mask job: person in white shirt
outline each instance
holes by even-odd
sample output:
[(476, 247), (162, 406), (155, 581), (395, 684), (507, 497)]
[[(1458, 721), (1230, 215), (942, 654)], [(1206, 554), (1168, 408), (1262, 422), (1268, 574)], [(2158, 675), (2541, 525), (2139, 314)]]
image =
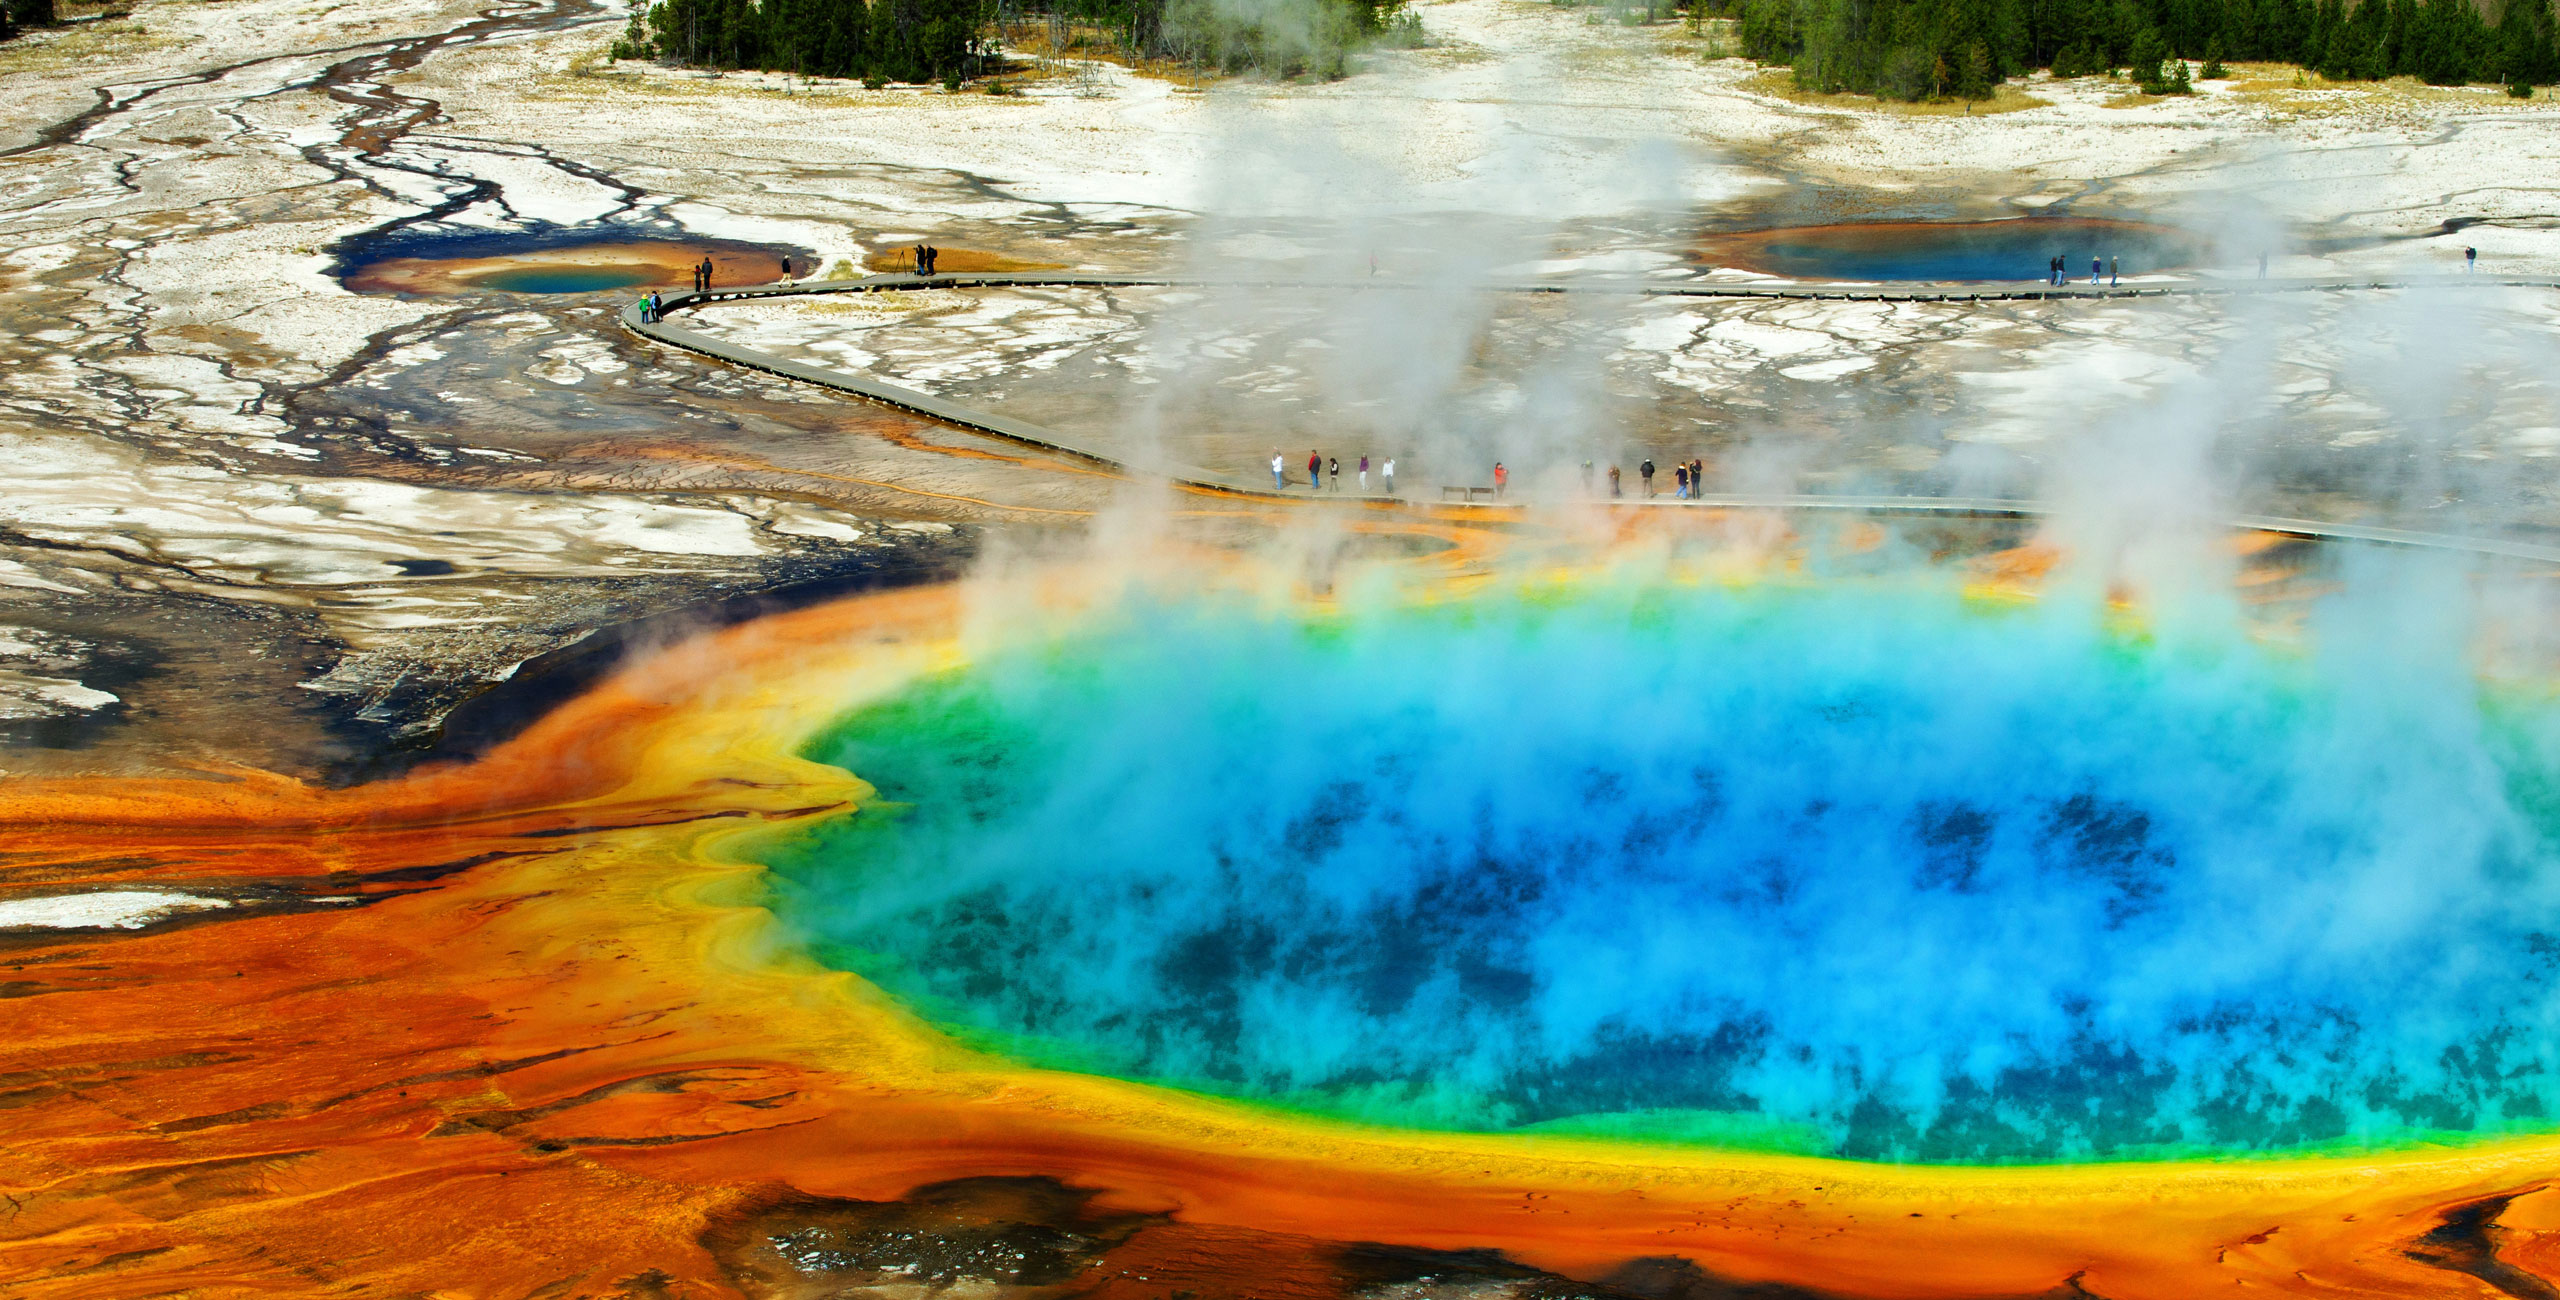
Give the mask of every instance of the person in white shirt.
[(1286, 486), (1285, 475), (1285, 462), (1281, 453), (1276, 448), (1269, 464), (1275, 480), (1275, 488), (1284, 490)]
[(1385, 494), (1392, 496), (1395, 492), (1396, 461), (1392, 458), (1388, 458), (1383, 462), (1382, 469), (1383, 483)]

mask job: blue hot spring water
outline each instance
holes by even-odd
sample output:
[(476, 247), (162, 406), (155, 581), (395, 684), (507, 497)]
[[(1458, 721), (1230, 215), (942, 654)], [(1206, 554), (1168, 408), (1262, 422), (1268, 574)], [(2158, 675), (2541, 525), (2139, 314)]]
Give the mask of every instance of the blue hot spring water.
[(2150, 632), (2084, 604), (1987, 605), (1926, 582), (1820, 586), (1596, 586), (1285, 617), (1241, 602), (1132, 600), (1039, 644), (1000, 652), (845, 717), (811, 751), (876, 783), (881, 801), (771, 850), (777, 910), (830, 962), (860, 972), (972, 1043), (1029, 1063), (1120, 1075), (1372, 1122), (1459, 1129), (1563, 1131), (1905, 1161), (2017, 1162), (2371, 1147), (2544, 1127), (2560, 1097), (2553, 1050), (2560, 951), (2560, 712), (2538, 692), (2482, 685), (2440, 600), (2332, 599), (2301, 644), (2268, 644), (2210, 619)]

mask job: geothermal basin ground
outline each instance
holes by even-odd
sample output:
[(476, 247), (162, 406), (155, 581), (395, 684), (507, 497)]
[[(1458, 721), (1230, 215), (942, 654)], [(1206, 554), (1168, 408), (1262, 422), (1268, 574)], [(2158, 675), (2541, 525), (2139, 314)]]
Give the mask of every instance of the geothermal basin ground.
[[(2560, 1280), (2553, 961), (2560, 612), (2560, 108), (2493, 88), (2331, 82), (2260, 64), (2164, 98), (2107, 78), (2019, 78), (1983, 114), (1808, 94), (1733, 53), (1731, 23), (1526, 0), (1413, 3), (1414, 44), (1363, 49), (1337, 79), (1232, 76), (1011, 48), (1004, 94), (612, 60), (621, 4), (140, 0), (0, 45), (0, 1109), (0, 1295), (1592, 1297), (2547, 1295)], [(628, 328), (643, 294), (684, 295), (707, 258), (714, 292), (668, 318), (709, 349)], [(799, 366), (912, 391), (903, 405), (792, 377)], [(2074, 293), (2024, 297), (2061, 257)], [(956, 278), (910, 282), (919, 244)]]

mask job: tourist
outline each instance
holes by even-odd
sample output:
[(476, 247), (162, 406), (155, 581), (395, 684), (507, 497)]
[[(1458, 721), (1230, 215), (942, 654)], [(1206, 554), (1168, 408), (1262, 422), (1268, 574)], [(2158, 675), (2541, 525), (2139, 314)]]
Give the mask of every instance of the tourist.
[(1311, 451), (1307, 466), (1310, 477), (1310, 485), (1312, 490), (1321, 490), (1322, 485), (1321, 478), (1322, 460), (1319, 452)]
[(1690, 479), (1688, 467), (1685, 462), (1675, 464), (1675, 500), (1686, 501), (1689, 496)]
[(1498, 498), (1506, 495), (1508, 476), (1507, 470), (1501, 462), (1497, 461), (1493, 469), (1494, 489)]
[(1382, 467), (1383, 487), (1386, 494), (1392, 497), (1395, 493), (1396, 461), (1391, 457), (1385, 460)]
[(1369, 494), (1370, 457), (1364, 453), (1359, 459), (1358, 468), (1359, 491), (1364, 495)]
[(1338, 456), (1328, 459), (1330, 484), (1331, 490), (1339, 491), (1339, 477), (1340, 469)]
[(1691, 496), (1693, 500), (1698, 498), (1703, 493), (1703, 465), (1701, 460), (1693, 458), (1689, 463), (1691, 486)]
[(928, 249), (924, 243), (920, 242), (912, 249), (914, 274), (921, 276), (928, 274), (929, 270)]
[(648, 295), (643, 295), (638, 301), (637, 307), (642, 323), (654, 323), (655, 318), (652, 309), (651, 300)]
[(1594, 462), (1586, 458), (1581, 464), (1581, 479), (1583, 494), (1586, 498), (1594, 493)]
[(925, 250), (926, 256), (926, 272), (928, 276), (938, 275), (938, 267), (939, 251), (938, 247), (927, 245)]
[(2120, 280), (2118, 259), (2111, 254), (2108, 259), (2108, 284), (2110, 288), (2119, 287)]
[(2466, 261), (2466, 274), (2476, 274), (2477, 251), (2475, 247), (2465, 246), (2464, 253)]
[(1620, 468), (1614, 464), (1608, 470), (1607, 475), (1609, 486), (1609, 494), (1611, 498), (1622, 498), (1622, 476)]
[(1643, 489), (1643, 495), (1649, 500), (1653, 495), (1652, 481), (1656, 471), (1656, 467), (1653, 461), (1648, 457), (1640, 464), (1639, 473)]
[(1270, 469), (1274, 476), (1276, 489), (1285, 489), (1285, 463), (1282, 453), (1275, 448), (1270, 463)]
[(2062, 281), (2064, 261), (2061, 255), (2055, 255), (2049, 262), (2047, 279), (2049, 284), (2059, 286)]
[(791, 277), (790, 261), (786, 255), (778, 259), (780, 263), (779, 279), (787, 283)]
[(2100, 284), (2102, 276), (2102, 258), (2093, 255), (2091, 273), (2089, 283), (2092, 287)]

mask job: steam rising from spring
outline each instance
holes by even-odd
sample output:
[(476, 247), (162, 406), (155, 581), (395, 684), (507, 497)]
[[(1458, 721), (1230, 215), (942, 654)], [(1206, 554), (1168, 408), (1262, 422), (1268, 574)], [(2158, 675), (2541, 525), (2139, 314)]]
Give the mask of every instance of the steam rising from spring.
[[(2549, 1052), (2560, 897), (2560, 716), (2540, 696), (2484, 689), (2472, 672), (2468, 619), (2355, 594), (2324, 602), (2303, 649), (2269, 646), (2211, 618), (2143, 632), (2073, 600), (1987, 609), (1909, 575), (1796, 588), (1630, 581), (1482, 597), (1452, 606), (1372, 598), (1313, 621), (1212, 597), (1131, 600), (854, 718), (816, 754), (873, 779), (888, 801), (784, 855), (785, 911), (833, 956), (1004, 1052), (1392, 1122), (1490, 1129), (1542, 1124), (1895, 1159), (2020, 1161), (2371, 1142), (2540, 1124), (2560, 1095)], [(2393, 594), (2428, 576), (2399, 563), (2358, 591)]]

